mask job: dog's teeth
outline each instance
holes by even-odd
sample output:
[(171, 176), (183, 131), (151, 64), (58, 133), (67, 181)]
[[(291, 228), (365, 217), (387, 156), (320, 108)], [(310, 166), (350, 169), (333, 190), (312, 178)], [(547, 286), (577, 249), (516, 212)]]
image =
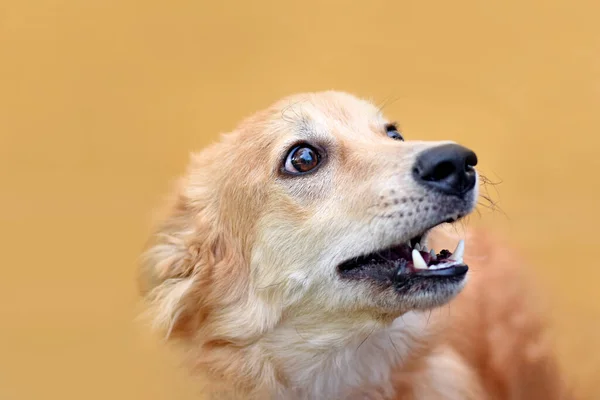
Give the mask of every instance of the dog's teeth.
[(431, 248), (430, 255), (431, 259), (433, 260), (437, 260), (436, 254), (434, 250), (432, 249)]
[(428, 269), (427, 264), (417, 249), (413, 249), (412, 254), (413, 264), (415, 269), (421, 269), (419, 270)]
[(429, 252), (429, 250), (426, 245), (423, 245), (421, 250), (424, 252)]
[(463, 261), (464, 251), (465, 246), (464, 241), (465, 240), (460, 240), (458, 243), (456, 248), (453, 253), (449, 258), (451, 260), (461, 262)]
[(418, 243), (416, 243), (414, 247), (415, 250), (421, 251), (422, 249), (421, 250), (421, 245)]

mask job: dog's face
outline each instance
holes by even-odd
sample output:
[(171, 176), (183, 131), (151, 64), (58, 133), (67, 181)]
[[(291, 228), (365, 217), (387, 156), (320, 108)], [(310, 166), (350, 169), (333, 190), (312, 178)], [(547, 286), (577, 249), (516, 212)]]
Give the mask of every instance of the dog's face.
[(374, 105), (349, 96), (331, 94), (326, 96), (291, 99), (271, 123), (278, 128), (264, 131), (276, 137), (260, 159), (271, 168), (263, 183), (272, 194), (261, 215), (252, 255), (251, 271), (258, 287), (274, 291), (279, 285), (289, 291), (282, 301), (295, 301), (331, 311), (361, 309), (397, 314), (415, 308), (428, 308), (445, 303), (461, 288), (466, 276), (461, 254), (431, 253), (426, 247), (427, 231), (443, 222), (453, 221), (470, 212), (475, 204), (476, 193), (475, 154), (456, 145), (445, 143), (428, 143), (404, 140), (397, 127), (382, 117)]
[(146, 258), (154, 301), (169, 329), (201, 330), (215, 338), (228, 337), (242, 324), (252, 325), (262, 332), (272, 328), (282, 320), (301, 316), (343, 314), (351, 317), (353, 313), (398, 316), (410, 310), (431, 308), (446, 303), (459, 292), (465, 281), (467, 268), (462, 261), (462, 242), (453, 252), (427, 249), (427, 233), (437, 225), (458, 219), (473, 210), (477, 194), (476, 155), (469, 150), (449, 142), (420, 142), (404, 138), (395, 125), (384, 118), (374, 105), (343, 93), (327, 92), (290, 97), (247, 120), (232, 134), (196, 157), (168, 219)]

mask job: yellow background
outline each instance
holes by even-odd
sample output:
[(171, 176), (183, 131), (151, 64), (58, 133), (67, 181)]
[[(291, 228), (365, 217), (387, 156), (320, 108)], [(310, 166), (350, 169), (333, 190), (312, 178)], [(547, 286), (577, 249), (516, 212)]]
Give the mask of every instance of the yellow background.
[(136, 314), (135, 262), (148, 232), (151, 212), (168, 188), (169, 181), (183, 170), (190, 152), (235, 126), (239, 119), (289, 93), (333, 88), (380, 100), (395, 100), (385, 108), (390, 117), (399, 119), (408, 138), (454, 139), (477, 150), (483, 171), (493, 180), (504, 181), (491, 192), (505, 214), (484, 210), (470, 222), (502, 228), (531, 260), (534, 273), (551, 306), (560, 355), (577, 386), (591, 398), (599, 398), (600, 303), (598, 293), (600, 270), (597, 260), (600, 122), (600, 3), (593, 1), (477, 1), (241, 1), (237, 2), (97, 0), (5, 0), (0, 3), (0, 329), (0, 399), (197, 399), (197, 387), (177, 366), (177, 360), (132, 322)]

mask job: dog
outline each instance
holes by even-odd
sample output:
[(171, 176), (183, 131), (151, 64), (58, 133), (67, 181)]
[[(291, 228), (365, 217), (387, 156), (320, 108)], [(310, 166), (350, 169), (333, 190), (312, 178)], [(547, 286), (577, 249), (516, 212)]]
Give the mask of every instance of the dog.
[(515, 399), (570, 399), (557, 361), (543, 314), (523, 272), (524, 264), (511, 248), (488, 232), (471, 227), (461, 236), (447, 227), (471, 213), (477, 205), (479, 180), (476, 155), (472, 150), (450, 141), (430, 142), (411, 140), (373, 104), (343, 92), (328, 91), (290, 96), (244, 120), (235, 130), (194, 156), (187, 172), (174, 189), (163, 217), (144, 254), (140, 270), (140, 286), (155, 328), (183, 349), (188, 366), (205, 378), (207, 399)]

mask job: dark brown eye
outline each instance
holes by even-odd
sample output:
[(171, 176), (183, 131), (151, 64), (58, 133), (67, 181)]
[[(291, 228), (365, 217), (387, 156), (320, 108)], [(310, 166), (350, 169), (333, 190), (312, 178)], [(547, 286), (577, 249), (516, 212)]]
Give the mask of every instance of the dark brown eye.
[(311, 171), (319, 165), (321, 157), (317, 150), (310, 146), (306, 145), (301, 145), (296, 147), (295, 147), (289, 152), (284, 165), (284, 171), (293, 174), (303, 174)]
[(386, 126), (386, 132), (388, 136), (389, 137), (395, 140), (397, 140), (404, 141), (404, 137), (402, 135), (398, 130), (397, 126), (394, 124), (389, 124), (387, 125)]

